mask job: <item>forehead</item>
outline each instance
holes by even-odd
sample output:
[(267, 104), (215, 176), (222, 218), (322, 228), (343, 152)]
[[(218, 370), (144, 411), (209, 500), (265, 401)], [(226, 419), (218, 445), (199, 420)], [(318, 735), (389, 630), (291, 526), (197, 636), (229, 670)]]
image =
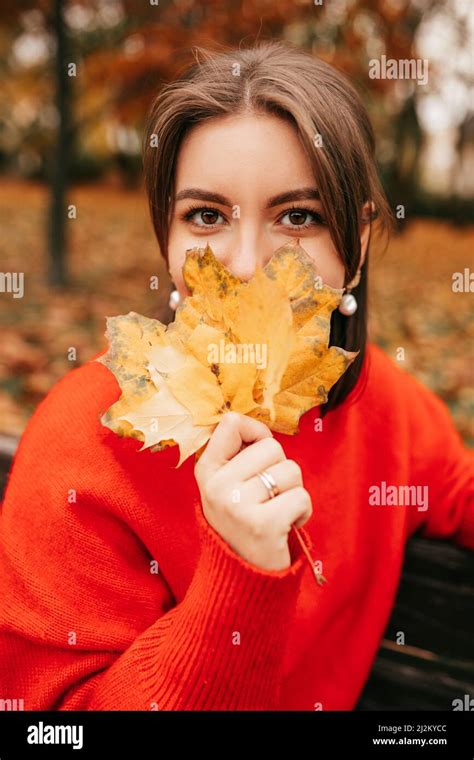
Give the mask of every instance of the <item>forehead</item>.
[(289, 181), (293, 185), (301, 183), (311, 184), (314, 179), (311, 165), (294, 126), (286, 120), (267, 114), (247, 114), (234, 116), (215, 117), (192, 128), (185, 137), (179, 151), (176, 169), (176, 189), (180, 190), (185, 186), (204, 185), (206, 189), (246, 190), (241, 186), (248, 182), (246, 192), (251, 193), (256, 189), (274, 192), (287, 190)]

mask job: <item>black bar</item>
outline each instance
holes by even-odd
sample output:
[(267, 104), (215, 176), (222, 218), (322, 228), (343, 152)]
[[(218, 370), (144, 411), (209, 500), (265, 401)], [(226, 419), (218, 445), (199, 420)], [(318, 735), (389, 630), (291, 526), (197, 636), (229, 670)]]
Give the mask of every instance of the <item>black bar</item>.
[[(133, 712), (13, 711), (0, 713), (0, 760), (14, 760), (25, 757), (95, 757), (99, 751), (116, 752), (122, 757), (168, 757), (182, 754), (191, 743), (193, 757), (199, 747), (221, 757), (240, 749), (248, 755), (255, 746), (255, 739), (261, 739), (267, 756), (273, 746), (281, 751), (283, 741), (291, 743), (293, 757), (321, 758), (323, 749), (330, 756), (369, 757), (447, 758), (458, 760), (471, 760), (474, 756), (474, 716), (471, 704), (465, 710), (446, 712), (439, 711), (315, 712), (191, 712), (167, 711)], [(28, 743), (31, 739), (43, 743)]]

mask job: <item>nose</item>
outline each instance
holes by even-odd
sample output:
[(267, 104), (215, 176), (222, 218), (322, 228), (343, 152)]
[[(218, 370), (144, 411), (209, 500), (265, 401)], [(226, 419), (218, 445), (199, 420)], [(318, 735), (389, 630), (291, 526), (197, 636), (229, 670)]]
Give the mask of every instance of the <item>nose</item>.
[(238, 252), (230, 256), (229, 267), (233, 274), (241, 280), (247, 282), (253, 277), (257, 264), (255, 257), (255, 253), (251, 252)]
[(241, 228), (240, 233), (236, 235), (235, 243), (229, 242), (229, 247), (226, 253), (226, 265), (232, 272), (236, 276), (240, 279), (247, 282), (253, 277), (257, 266), (263, 267), (272, 254), (271, 247), (265, 239), (262, 231), (257, 229), (245, 229)]

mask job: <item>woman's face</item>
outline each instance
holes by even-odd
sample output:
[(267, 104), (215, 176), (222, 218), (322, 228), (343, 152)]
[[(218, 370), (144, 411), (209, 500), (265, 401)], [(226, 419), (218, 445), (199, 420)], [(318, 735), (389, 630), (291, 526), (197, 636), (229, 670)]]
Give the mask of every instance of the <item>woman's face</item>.
[(209, 243), (215, 255), (230, 271), (243, 280), (250, 280), (258, 264), (263, 267), (279, 247), (296, 238), (314, 261), (315, 271), (329, 285), (340, 288), (344, 286), (344, 266), (334, 246), (324, 219), (322, 207), (310, 165), (294, 128), (286, 121), (270, 115), (241, 115), (214, 118), (191, 129), (182, 143), (177, 161), (175, 202), (169, 236), (169, 272), (182, 297), (189, 294), (181, 276), (186, 249), (197, 246), (202, 247)]

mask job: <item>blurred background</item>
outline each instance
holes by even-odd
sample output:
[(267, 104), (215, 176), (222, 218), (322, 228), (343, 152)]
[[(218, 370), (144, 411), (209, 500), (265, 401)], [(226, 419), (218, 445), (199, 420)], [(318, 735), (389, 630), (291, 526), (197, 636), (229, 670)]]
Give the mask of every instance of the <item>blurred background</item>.
[[(399, 226), (388, 247), (371, 251), (371, 339), (444, 399), (465, 442), (474, 445), (473, 346), (474, 324), (469, 285), (460, 292), (453, 290), (453, 275), (471, 269), (474, 237), (474, 118), (469, 110), (472, 69), (473, 11), (469, 0), (270, 0), (2, 0), (0, 19), (0, 272), (24, 273), (24, 295), (15, 299), (4, 276), (0, 302), (0, 434), (19, 437), (34, 408), (58, 379), (105, 347), (105, 317), (133, 310), (169, 322), (169, 280), (151, 229), (142, 179), (141, 144), (147, 109), (162, 85), (192, 60), (192, 45), (215, 48), (269, 38), (287, 39), (338, 67), (353, 78), (369, 110), (377, 135), (380, 173)], [(369, 74), (370, 61), (384, 55), (393, 59), (427, 59), (430, 77), (425, 85), (406, 79), (372, 79)], [(159, 288), (149, 287), (158, 276)]]

